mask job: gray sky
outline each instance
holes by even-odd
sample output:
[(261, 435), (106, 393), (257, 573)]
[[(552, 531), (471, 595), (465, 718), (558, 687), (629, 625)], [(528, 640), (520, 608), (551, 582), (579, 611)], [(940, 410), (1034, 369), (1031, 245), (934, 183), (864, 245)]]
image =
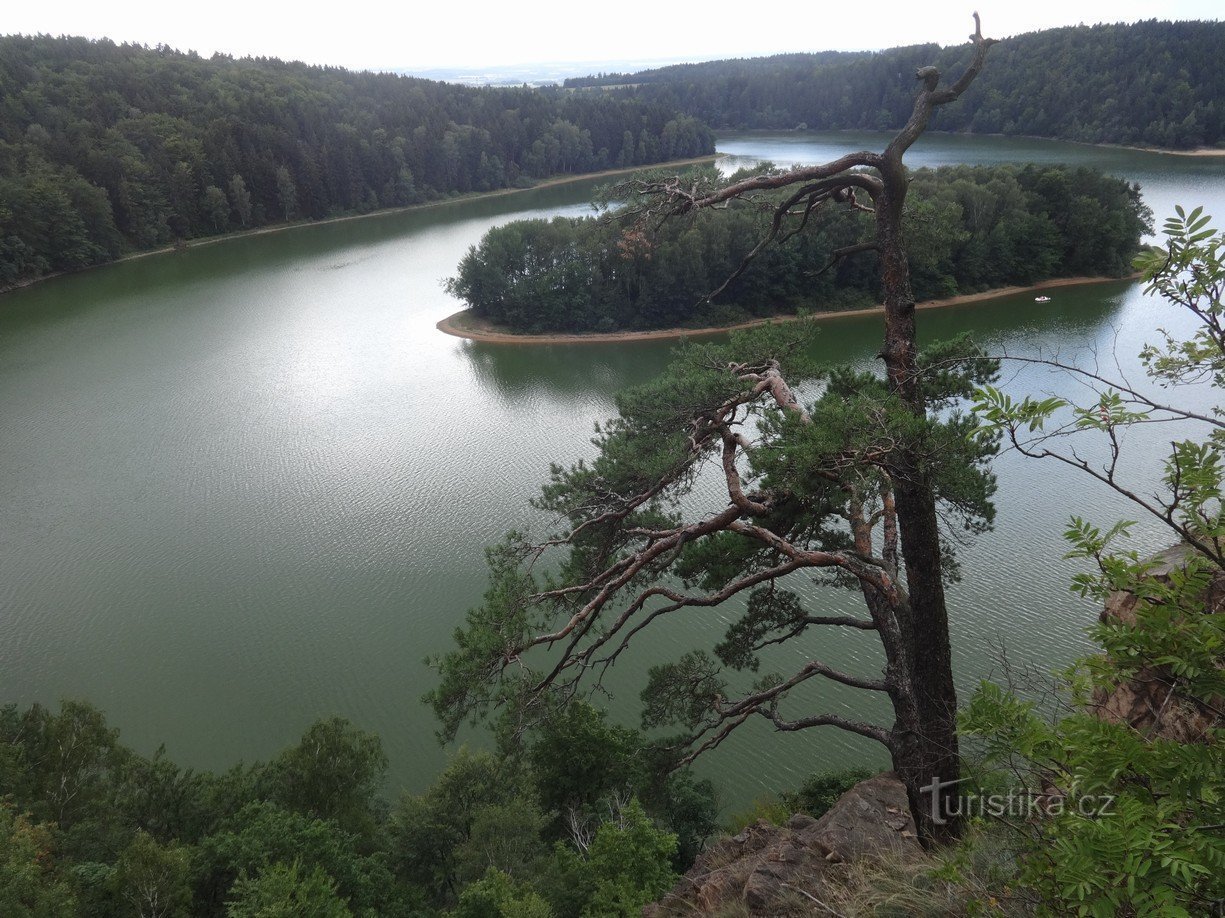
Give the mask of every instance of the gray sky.
[[(609, 4), (578, 0), (469, 0), (390, 3), (360, 0), (271, 4), (257, 0), (215, 0), (200, 4), (155, 0), (11, 0), (0, 19), (2, 32), (69, 34), (151, 44), (163, 43), (183, 50), (277, 57), (356, 68), (417, 70), (432, 67), (473, 67), (556, 61), (658, 60), (753, 56), (788, 51), (879, 48), (932, 41), (948, 44), (966, 40), (976, 0), (964, 2), (846, 4), (843, 11), (827, 11), (819, 0), (775, 0), (761, 5), (714, 0), (682, 4), (665, 0), (616, 0)], [(1220, 0), (1171, 0), (1155, 6), (1150, 0), (990, 0), (978, 4), (988, 36), (1000, 37), (1055, 26), (1152, 18), (1219, 19), (1223, 10)]]

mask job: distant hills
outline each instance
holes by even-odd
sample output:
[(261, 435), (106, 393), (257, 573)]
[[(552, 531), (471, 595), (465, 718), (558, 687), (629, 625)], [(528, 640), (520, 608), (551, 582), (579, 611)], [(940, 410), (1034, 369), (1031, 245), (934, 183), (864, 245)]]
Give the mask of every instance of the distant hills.
[[(902, 124), (912, 107), (915, 68), (934, 63), (951, 75), (963, 65), (969, 47), (913, 46), (878, 52), (826, 52), (691, 64), (567, 79), (563, 86), (523, 87), (520, 72), (502, 73), (515, 87), (480, 88), (386, 73), (355, 72), (268, 59), (234, 59), (78, 38), (0, 36), (0, 287), (190, 238), (289, 220), (366, 212), (457, 194), (523, 185), (542, 177), (653, 163), (714, 152), (712, 129), (891, 129)], [(1082, 141), (1188, 148), (1225, 145), (1225, 23), (1156, 21), (1056, 29), (1012, 37), (992, 51), (986, 70), (957, 105), (941, 109), (932, 126), (936, 130), (1035, 135)], [(478, 81), (491, 75), (460, 72), (451, 77)]]
[(291, 220), (373, 211), (452, 195), (525, 185), (542, 178), (714, 153), (714, 137), (706, 126), (651, 99), (528, 88), (480, 89), (389, 74), (365, 73), (265, 59), (206, 58), (173, 50), (75, 38), (0, 36), (0, 287), (190, 238)]
[[(1148, 21), (1131, 24), (1083, 26), (1047, 30), (1011, 37), (992, 50), (984, 72), (957, 105), (941, 109), (932, 125), (935, 130), (1034, 135), (1085, 142), (1143, 145), (1182, 149), (1225, 144), (1225, 23)], [(956, 74), (969, 56), (969, 45), (942, 48), (931, 43), (876, 52), (827, 52), (720, 61), (566, 80), (566, 87), (655, 102), (702, 119), (717, 129), (893, 129), (903, 124), (912, 107), (915, 69), (933, 63), (949, 74)]]
[(470, 86), (530, 86), (537, 87), (559, 85), (569, 78), (595, 73), (636, 71), (662, 67), (684, 62), (696, 62), (698, 58), (682, 55), (677, 55), (665, 60), (564, 61), (542, 62), (497, 66), (441, 67), (425, 69), (399, 68), (392, 71), (404, 75)]

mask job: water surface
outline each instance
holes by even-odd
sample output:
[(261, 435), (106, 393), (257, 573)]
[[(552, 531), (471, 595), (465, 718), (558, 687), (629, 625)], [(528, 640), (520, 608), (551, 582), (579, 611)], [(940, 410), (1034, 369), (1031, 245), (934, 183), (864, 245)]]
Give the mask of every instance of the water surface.
[[(586, 213), (590, 182), (201, 246), (50, 281), (0, 298), (0, 701), (21, 703), (82, 696), (105, 710), (126, 741), (147, 752), (163, 741), (178, 762), (216, 769), (276, 753), (317, 717), (338, 713), (382, 735), (392, 760), (392, 788), (423, 789), (446, 760), (420, 697), (433, 683), (423, 657), (448, 649), (452, 630), (485, 587), (482, 549), (509, 528), (541, 525), (528, 505), (551, 463), (590, 455), (592, 424), (610, 413), (615, 392), (659, 373), (670, 344), (493, 347), (442, 336), (433, 324), (458, 308), (440, 282), (488, 227), (520, 216)], [(965, 578), (951, 591), (957, 672), (963, 691), (1000, 667), (1000, 657), (1047, 672), (1087, 649), (1082, 630), (1095, 611), (1069, 595), (1060, 531), (1071, 512), (1108, 520), (1119, 512), (1110, 498), (1063, 469), (1001, 456), (998, 529), (961, 549)], [(921, 314), (925, 340), (970, 328), (985, 344), (1015, 355), (1094, 348), (1103, 359), (1116, 349), (1133, 374), (1135, 352), (1164, 318), (1134, 283), (1057, 290), (1044, 306), (1024, 296)], [(912, 165), (1014, 160), (1097, 164), (1142, 183), (1155, 208), (1203, 202), (1225, 218), (1225, 163), (1064, 144), (932, 136), (913, 150)], [(820, 768), (880, 756), (870, 743), (829, 730), (778, 738), (761, 725), (732, 739), (702, 765), (734, 804)], [(611, 675), (606, 703), (621, 718), (633, 719), (647, 666), (717, 640), (733, 611), (692, 611), (667, 621)], [(719, 148), (738, 157), (801, 162), (880, 142), (880, 135), (786, 135), (727, 138)], [(877, 665), (870, 638), (837, 634), (777, 652), (767, 665), (795, 668), (808, 653), (868, 673)], [(879, 318), (830, 321), (818, 346), (824, 359), (872, 363), (881, 338)], [(1013, 391), (1061, 391), (1067, 383), (1032, 368), (1009, 374)], [(813, 608), (854, 610), (856, 597), (803, 584)], [(822, 688), (817, 703), (862, 714), (860, 695)], [(1151, 460), (1161, 443), (1136, 437), (1134, 446)], [(1139, 540), (1158, 548), (1165, 537), (1144, 525)]]

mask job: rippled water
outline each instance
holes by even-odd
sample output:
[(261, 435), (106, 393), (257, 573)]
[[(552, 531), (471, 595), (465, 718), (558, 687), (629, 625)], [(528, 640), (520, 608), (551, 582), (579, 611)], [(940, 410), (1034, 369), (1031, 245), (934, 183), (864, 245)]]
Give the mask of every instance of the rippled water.
[[(448, 648), (451, 631), (485, 586), (482, 548), (508, 528), (539, 525), (528, 505), (551, 461), (590, 456), (592, 423), (611, 412), (613, 393), (660, 371), (668, 344), (497, 347), (461, 341), (436, 332), (434, 322), (458, 308), (439, 283), (486, 228), (519, 216), (585, 212), (590, 182), (201, 246), (50, 281), (0, 298), (0, 702), (85, 697), (106, 710), (126, 741), (147, 752), (163, 740), (176, 760), (213, 769), (275, 753), (317, 717), (339, 713), (382, 735), (392, 760), (392, 785), (420, 790), (446, 759), (420, 695), (432, 685), (423, 657)], [(1052, 670), (1086, 648), (1081, 630), (1095, 612), (1069, 595), (1059, 532), (1071, 512), (1107, 520), (1118, 511), (1109, 498), (1063, 470), (1004, 455), (999, 461), (998, 529), (961, 550), (966, 578), (952, 592), (956, 665), (963, 690), (998, 668), (1001, 647), (1013, 662)], [(929, 339), (969, 328), (985, 343), (1015, 354), (1094, 347), (1103, 357), (1117, 348), (1125, 367), (1161, 320), (1156, 303), (1122, 283), (1055, 291), (1044, 306), (1024, 296), (921, 314), (921, 334)], [(1225, 218), (1225, 164), (1062, 144), (932, 136), (914, 150), (911, 164), (1017, 159), (1095, 163), (1145, 183), (1155, 204), (1206, 202)], [(870, 744), (828, 730), (784, 738), (755, 726), (702, 763), (734, 803), (827, 766), (879, 755)], [(624, 659), (608, 683), (614, 713), (631, 720), (647, 666), (716, 640), (732, 612), (691, 611), (663, 623), (652, 640)], [(800, 162), (880, 140), (874, 134), (733, 137), (719, 145), (736, 156)], [(879, 346), (879, 319), (840, 319), (827, 323), (818, 348), (826, 359), (870, 363)], [(837, 634), (774, 655), (778, 667), (793, 666), (801, 651), (870, 672), (876, 652), (864, 635)], [(1066, 383), (1031, 369), (1009, 380), (1014, 391), (1059, 391)], [(805, 587), (814, 607), (854, 609), (854, 597)], [(823, 691), (820, 703), (843, 709), (863, 703), (858, 694)], [(1136, 438), (1138, 454), (1155, 457), (1161, 445)], [(1146, 525), (1140, 541), (1158, 548), (1161, 534)]]

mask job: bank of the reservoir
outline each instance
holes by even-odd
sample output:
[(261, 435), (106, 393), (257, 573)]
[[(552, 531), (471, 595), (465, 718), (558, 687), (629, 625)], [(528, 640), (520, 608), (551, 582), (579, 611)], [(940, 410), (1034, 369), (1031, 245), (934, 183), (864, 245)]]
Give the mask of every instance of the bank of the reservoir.
[(0, 294), (28, 287), (53, 278), (159, 255), (169, 254), (187, 249), (303, 228), (330, 225), (441, 207), (463, 201), (496, 198), (584, 181), (596, 180), (651, 170), (676, 168), (714, 163), (720, 154), (668, 161), (655, 164), (610, 169), (597, 172), (558, 176), (540, 181), (528, 186), (496, 189), (488, 192), (477, 192), (394, 208), (381, 209), (362, 214), (352, 214), (316, 220), (303, 220), (181, 241), (172, 245), (132, 253), (113, 260), (83, 267), (70, 272), (56, 272), (6, 285), (0, 285)]
[[(709, 336), (770, 324), (780, 324), (796, 320), (797, 316), (787, 315), (760, 318), (728, 326), (719, 326), (602, 333), (538, 334), (523, 334), (507, 331), (472, 315), (470, 310), (461, 310), (438, 322), (435, 327), (446, 334), (484, 343), (501, 344), (600, 344), (654, 341)], [(1050, 279), (1033, 285), (1001, 287), (981, 292), (918, 302), (916, 308), (922, 310), (939, 308), (995, 299), (1007, 296), (1056, 288), (1095, 284), (1136, 278), (1138, 274), (1123, 278), (1100, 276)], [(813, 320), (845, 319), (883, 314), (883, 305), (869, 308), (808, 313)]]
[[(432, 712), (415, 700), (437, 685), (437, 673), (417, 661), (452, 648), (454, 628), (489, 586), (484, 550), (511, 529), (548, 533), (557, 521), (529, 507), (552, 464), (592, 457), (592, 424), (615, 415), (617, 393), (656, 378), (667, 364), (670, 341), (546, 348), (469, 345), (433, 330), (436, 321), (462, 307), (439, 284), (486, 231), (508, 221), (589, 214), (590, 184), (581, 181), (506, 196), (190, 249), (176, 257), (148, 258), (12, 293), (0, 301), (0, 555), (0, 695), (18, 705), (84, 697), (106, 710), (125, 743), (150, 756), (164, 741), (169, 757), (186, 767), (219, 771), (276, 755), (317, 718), (337, 714), (382, 737), (391, 763), (389, 792), (422, 793), (448, 762)], [(966, 693), (998, 668), (1001, 645), (1014, 665), (1047, 673), (1092, 650), (1082, 631), (1099, 612), (1066, 588), (1080, 568), (1061, 539), (1068, 517), (1120, 519), (1128, 510), (1069, 471), (1007, 453), (998, 458), (997, 528), (957, 549), (968, 576), (949, 588), (959, 691)], [(923, 312), (925, 341), (967, 332), (994, 354), (1121, 355), (1125, 375), (1144, 375), (1137, 355), (1162, 319), (1136, 282), (1079, 286), (986, 302)], [(1029, 160), (1103, 166), (1142, 185), (1160, 220), (1177, 203), (1225, 217), (1225, 159), (1201, 160), (1064, 144), (931, 135), (908, 154), (913, 166)], [(866, 740), (813, 730), (779, 743), (763, 720), (698, 764), (734, 810), (780, 788), (796, 787), (813, 771), (857, 766), (874, 753)], [(658, 636), (617, 661), (598, 700), (618, 723), (638, 723), (648, 670), (723, 640), (727, 617), (697, 614), (660, 619)], [(819, 163), (854, 148), (876, 149), (884, 136), (786, 135), (718, 148), (736, 154), (732, 169), (756, 159)], [(811, 345), (814, 365), (876, 366), (881, 319), (837, 314)], [(847, 672), (880, 668), (872, 640), (859, 632), (831, 636), (822, 657)], [(1009, 394), (1079, 398), (1079, 385), (1030, 365), (1008, 373)], [(799, 578), (794, 587), (806, 607), (849, 616), (863, 599)], [(1144, 427), (1129, 444), (1137, 468), (1159, 469), (1168, 448), (1156, 427)], [(860, 691), (829, 684), (812, 702), (867, 717)], [(1157, 550), (1165, 544), (1159, 527), (1137, 527), (1134, 548)], [(792, 663), (767, 655), (763, 672)]]
[[(1079, 141), (1036, 134), (1007, 134), (1000, 132), (939, 131), (930, 129), (924, 132), (924, 137), (934, 137), (972, 140), (982, 138), (1017, 141), (1030, 141), (1047, 142), (1091, 149), (1129, 151), (1185, 157), (1211, 159), (1225, 156), (1225, 147), (1197, 147), (1189, 149), (1179, 149), (1143, 145)], [(791, 132), (767, 129), (720, 130), (718, 140), (786, 137), (790, 134), (801, 136), (807, 133), (816, 133), (834, 137), (841, 135), (852, 137), (861, 137), (868, 133), (861, 129), (846, 129), (808, 132), (799, 130)]]

